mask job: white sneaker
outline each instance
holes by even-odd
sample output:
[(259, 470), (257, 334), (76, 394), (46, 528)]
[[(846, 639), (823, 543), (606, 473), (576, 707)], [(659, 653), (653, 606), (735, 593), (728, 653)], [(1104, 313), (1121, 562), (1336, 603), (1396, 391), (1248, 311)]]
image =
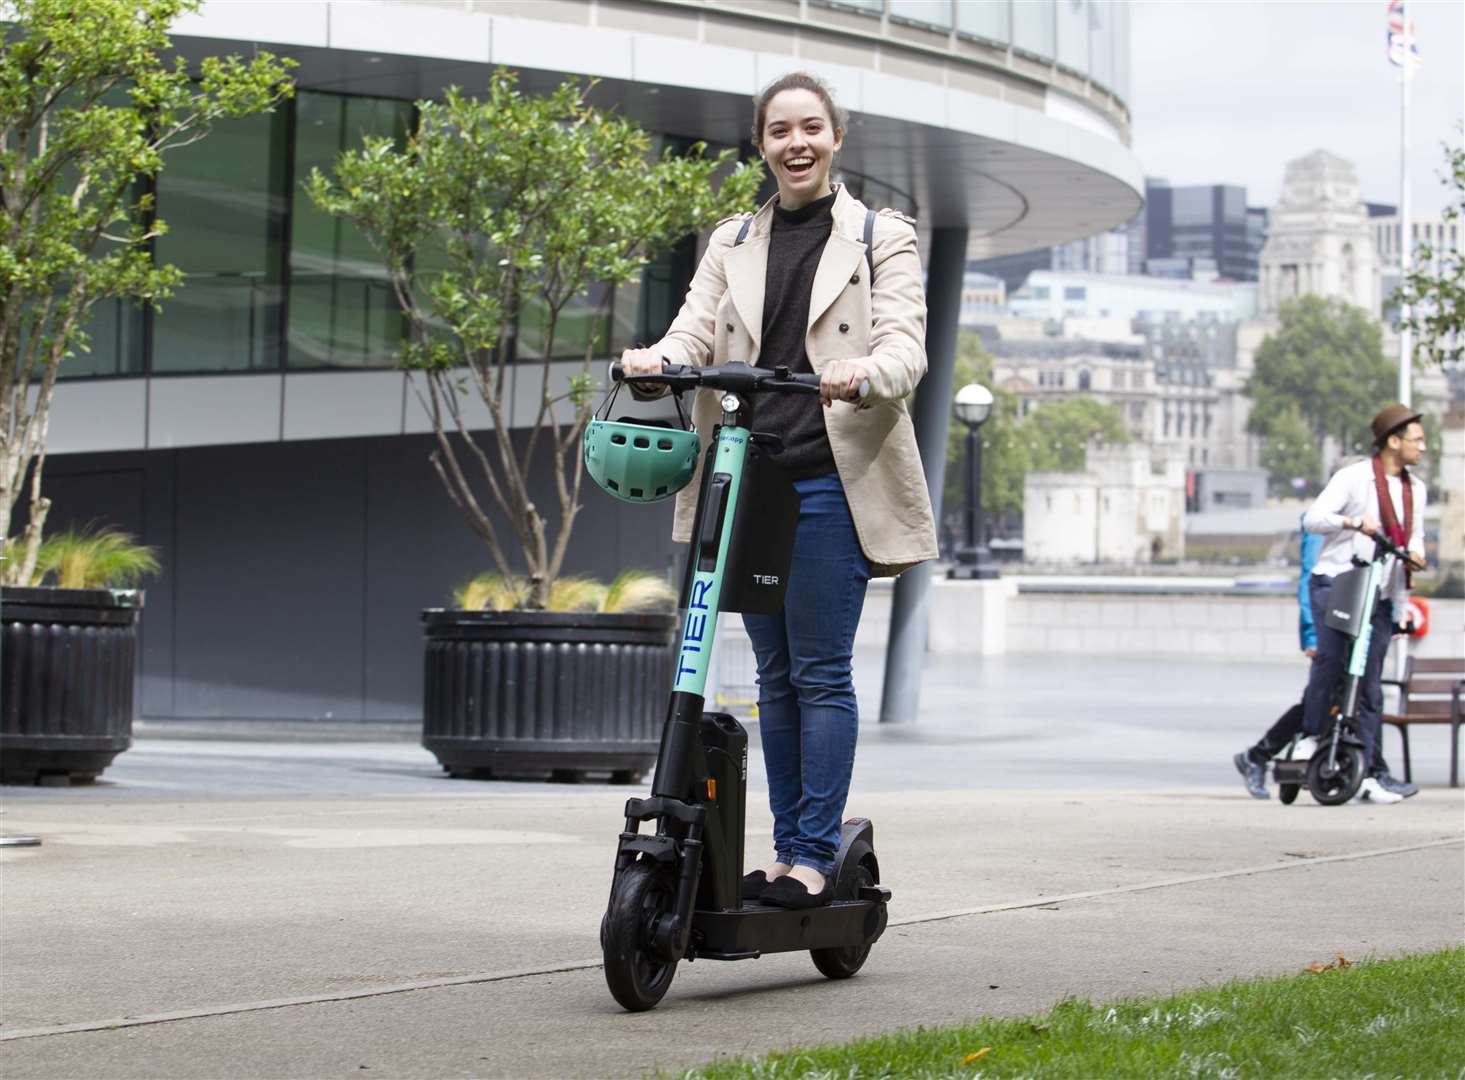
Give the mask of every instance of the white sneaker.
[(1295, 743), (1291, 752), (1291, 760), (1306, 762), (1311, 758), (1318, 748), (1318, 743), (1313, 737), (1305, 736)]
[(1354, 803), (1373, 804), (1389, 804), (1401, 802), (1404, 796), (1390, 792), (1383, 788), (1374, 777), (1367, 777), (1362, 782), (1358, 791), (1350, 801)]

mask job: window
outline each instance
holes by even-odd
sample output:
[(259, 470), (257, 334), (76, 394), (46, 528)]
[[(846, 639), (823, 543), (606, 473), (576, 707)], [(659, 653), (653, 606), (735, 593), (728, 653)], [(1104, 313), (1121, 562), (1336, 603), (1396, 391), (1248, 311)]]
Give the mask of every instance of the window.
[(1089, 0), (1057, 0), (1055, 5), (1057, 13), (1056, 27), (1057, 59), (1059, 63), (1080, 73), (1087, 75), (1090, 69), (1089, 56), (1090, 37), (1089, 30)]
[[(1027, 0), (1012, 5), (1013, 46), (1045, 58), (1053, 58), (1055, 42), (1055, 0)], [(1069, 0), (1056, 0), (1065, 4)]]
[(889, 14), (892, 19), (896, 19), (944, 30), (950, 30), (953, 24), (951, 0), (889, 0)]
[[(604, 286), (592, 285), (587, 291), (577, 295), (559, 312), (553, 344), (553, 358), (582, 359), (588, 355), (605, 356), (609, 349), (608, 334), (610, 327), (610, 293)], [(522, 306), (517, 339), (516, 357), (519, 361), (543, 359), (545, 330), (544, 320), (545, 310), (541, 303), (526, 301)]]
[(1091, 372), (1087, 369), (1081, 369), (1078, 375), (1078, 389), (1081, 391), (1088, 391), (1091, 389), (1092, 379)]
[(1035, 300), (1046, 300), (1050, 299), (1050, 288), (1047, 286), (1034, 286), (1031, 291), (1031, 297)]
[(156, 241), (156, 261), (176, 264), (188, 275), (183, 285), (153, 315), (153, 372), (202, 372), (271, 369), (280, 367), (284, 223), (286, 203), (286, 112), (283, 106), (268, 114), (218, 121), (207, 138), (172, 155), (157, 184), (157, 208), (170, 230)]
[(991, 2), (974, 2), (970, 0), (958, 0), (956, 7), (957, 29), (960, 33), (1004, 44), (1008, 42), (1011, 35), (1009, 5), (1005, 0)]
[[(380, 256), (355, 227), (318, 209), (305, 193), (296, 190), (292, 207), (287, 347), (290, 368), (391, 366), (404, 332), (404, 321)], [(403, 143), (412, 120), (412, 105), (404, 101), (301, 91), (297, 95), (295, 135), (295, 175), (303, 180), (314, 166), (329, 174), (340, 151), (359, 148), (365, 135), (386, 136)]]
[(1067, 302), (1075, 300), (1080, 301), (1086, 300), (1087, 291), (1085, 286), (1064, 286), (1064, 298)]

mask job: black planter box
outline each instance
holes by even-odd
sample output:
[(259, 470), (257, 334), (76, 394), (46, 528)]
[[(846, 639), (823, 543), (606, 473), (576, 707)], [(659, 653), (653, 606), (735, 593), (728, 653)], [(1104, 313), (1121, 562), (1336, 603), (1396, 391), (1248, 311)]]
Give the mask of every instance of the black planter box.
[(451, 775), (466, 777), (538, 775), (576, 781), (586, 772), (609, 773), (615, 782), (633, 783), (654, 763), (673, 672), (675, 616), (668, 614), (611, 614), (465, 611), (430, 609), (423, 612), (426, 638), (423, 744)]
[(144, 594), (129, 590), (5, 587), (0, 593), (0, 750), (0, 783), (90, 782), (109, 766), (117, 755), (130, 747), (135, 706), (136, 625)]

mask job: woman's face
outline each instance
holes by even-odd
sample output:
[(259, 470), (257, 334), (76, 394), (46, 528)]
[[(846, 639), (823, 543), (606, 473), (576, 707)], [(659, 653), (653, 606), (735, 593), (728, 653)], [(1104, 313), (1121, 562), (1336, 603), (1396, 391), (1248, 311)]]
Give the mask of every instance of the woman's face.
[(762, 155), (778, 185), (781, 205), (787, 209), (797, 209), (830, 193), (829, 176), (834, 156), (842, 144), (842, 131), (836, 129), (821, 98), (807, 89), (786, 89), (774, 96), (766, 107), (762, 132)]

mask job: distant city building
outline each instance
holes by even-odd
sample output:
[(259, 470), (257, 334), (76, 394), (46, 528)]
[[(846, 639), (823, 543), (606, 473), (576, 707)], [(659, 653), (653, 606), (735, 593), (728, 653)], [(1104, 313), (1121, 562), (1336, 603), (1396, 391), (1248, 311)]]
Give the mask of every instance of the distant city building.
[(1268, 479), (1268, 473), (1262, 469), (1228, 468), (1209, 468), (1196, 473), (1191, 510), (1199, 513), (1260, 508), (1266, 506)]
[(1152, 322), (1193, 320), (1205, 315), (1225, 322), (1252, 318), (1257, 306), (1256, 285), (1229, 283), (1208, 283), (1126, 275), (1047, 271), (1033, 271), (1021, 287), (1010, 295), (1009, 308), (1013, 314), (1033, 318), (1102, 317)]
[(996, 387), (1017, 395), (1022, 416), (1048, 402), (1084, 395), (1116, 409), (1136, 443), (1165, 450), (1196, 470), (1209, 467), (1254, 468), (1258, 452), (1257, 439), (1245, 432), (1248, 403), (1241, 391), (1245, 380), (1237, 365), (1239, 324), (1205, 317), (1187, 322), (1152, 322), (1111, 319), (1067, 319), (1059, 323), (1009, 317), (977, 328), (986, 349), (994, 357), (993, 380)]
[(1232, 281), (1256, 281), (1265, 225), (1265, 211), (1247, 206), (1245, 186), (1222, 184), (1172, 187), (1164, 180), (1147, 178), (1145, 218), (1145, 273), (1160, 274), (1156, 261), (1173, 268), (1173, 260), (1212, 260), (1218, 277)]
[(1340, 299), (1367, 310), (1374, 318), (1379, 316), (1379, 271), (1374, 249), (1373, 220), (1359, 196), (1359, 182), (1354, 164), (1320, 149), (1287, 164), (1281, 199), (1271, 217), (1261, 258), (1261, 309), (1264, 315), (1276, 314), (1284, 301), (1308, 294)]
[(1084, 470), (1076, 472), (1028, 472), (1024, 484), (1024, 557), (1027, 562), (1056, 565), (1094, 563), (1141, 564), (1184, 557), (1185, 466), (1178, 456), (1137, 444), (1107, 447), (1090, 444)]
[[(1143, 210), (1131, 222), (1096, 235), (1064, 244), (1032, 251), (968, 262), (968, 270), (1001, 278), (1009, 294), (1017, 290), (1033, 271), (1046, 270), (1123, 275), (1142, 272), (1143, 256)], [(1134, 256), (1138, 244), (1138, 262)]]
[[(1379, 267), (1381, 305), (1385, 307), (1385, 322), (1392, 322), (1394, 309), (1388, 300), (1400, 283), (1401, 223), (1397, 210), (1392, 206), (1378, 207), (1386, 213), (1373, 213), (1376, 204), (1366, 204), (1370, 211), (1368, 224), (1372, 232), (1375, 252)], [(1421, 249), (1427, 246), (1430, 252), (1430, 267), (1435, 274), (1443, 273), (1445, 256), (1460, 249), (1461, 227), (1459, 221), (1446, 221), (1440, 216), (1420, 218), (1411, 215), (1410, 230), (1413, 241), (1412, 266), (1417, 269), (1423, 265)]]
[(1126, 275), (1129, 269), (1129, 234), (1127, 225), (1083, 239), (1074, 241), (1051, 249), (1053, 253), (1051, 269), (1062, 272), (1083, 272), (1112, 275)]
[(1001, 278), (968, 269), (965, 273), (961, 298), (961, 323), (967, 324), (973, 321), (1003, 311), (1006, 301), (1006, 287)]

